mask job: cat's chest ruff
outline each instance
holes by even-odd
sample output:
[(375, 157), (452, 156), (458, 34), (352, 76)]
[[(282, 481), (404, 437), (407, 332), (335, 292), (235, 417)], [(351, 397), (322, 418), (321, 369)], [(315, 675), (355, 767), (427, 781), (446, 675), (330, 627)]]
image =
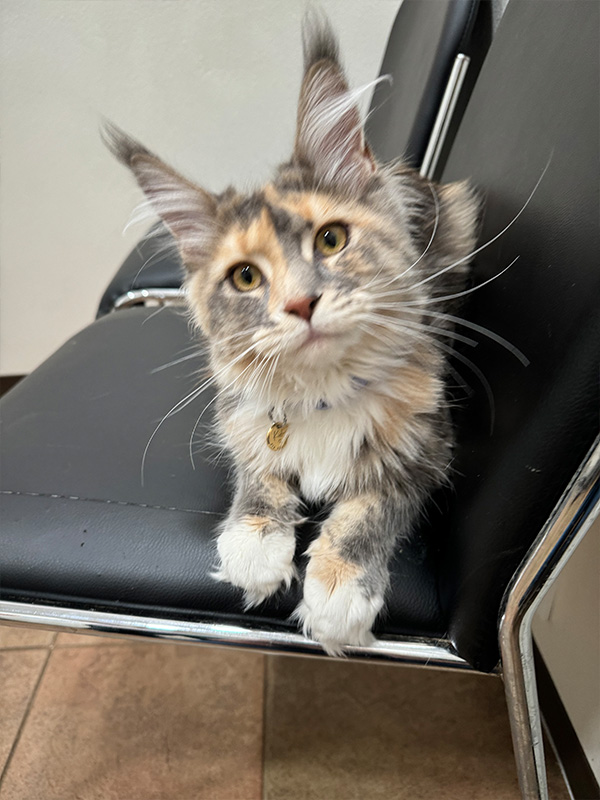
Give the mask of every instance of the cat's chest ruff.
[[(275, 419), (269, 409), (259, 408), (251, 402), (243, 403), (225, 422), (228, 445), (248, 468), (298, 478), (302, 495), (311, 501), (323, 498), (343, 485), (353, 467), (366, 437), (373, 433), (373, 399), (365, 394), (340, 407), (317, 407), (307, 415), (292, 409), (286, 410), (285, 419)], [(273, 425), (286, 425), (281, 432), (273, 432)], [(276, 446), (270, 447), (268, 439)]]

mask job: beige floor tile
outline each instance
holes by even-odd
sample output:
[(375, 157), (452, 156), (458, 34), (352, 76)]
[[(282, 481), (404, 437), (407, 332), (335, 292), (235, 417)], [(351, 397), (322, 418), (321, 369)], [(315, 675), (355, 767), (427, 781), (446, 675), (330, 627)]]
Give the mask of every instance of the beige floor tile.
[(51, 644), (55, 635), (53, 631), (24, 627), (16, 627), (0, 625), (0, 650), (5, 649), (32, 647), (44, 647)]
[(167, 645), (138, 645), (117, 647), (85, 647), (55, 649), (0, 791), (0, 800), (198, 800), (259, 800), (261, 785), (263, 656), (250, 653)]
[[(279, 657), (268, 657), (265, 759), (265, 800), (432, 800), (520, 800), (501, 681), (489, 677), (396, 667)], [(567, 791), (554, 763), (551, 772), (551, 800), (567, 800)]]
[(6, 651), (0, 652), (0, 776), (3, 771), (15, 738), (27, 709), (31, 696), (47, 657), (47, 650), (43, 649), (32, 650)]
[[(78, 633), (58, 633), (54, 647), (104, 646), (108, 646), (126, 644), (132, 644), (132, 641), (122, 637), (115, 637)], [(139, 641), (142, 642), (141, 638)]]

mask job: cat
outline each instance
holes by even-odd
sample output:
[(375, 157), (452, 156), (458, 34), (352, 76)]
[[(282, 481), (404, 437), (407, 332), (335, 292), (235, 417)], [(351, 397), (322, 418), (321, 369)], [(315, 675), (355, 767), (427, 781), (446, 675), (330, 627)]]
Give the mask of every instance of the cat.
[(234, 460), (236, 487), (232, 506), (218, 534), (216, 578), (243, 589), (246, 609), (258, 604), (298, 577), (294, 563), (295, 534), (307, 502), (329, 504), (332, 510), (308, 549), (302, 599), (294, 618), (330, 655), (342, 654), (344, 646), (368, 645), (389, 584), (388, 563), (398, 540), (410, 532), (427, 497), (448, 479), (453, 441), (444, 381), (448, 348), (439, 338), (452, 335), (449, 317), (429, 311), (435, 297), (437, 313), (464, 287), (475, 241), (479, 202), (467, 182), (437, 186), (400, 162), (380, 164), (366, 144), (356, 92), (349, 89), (339, 58), (337, 41), (326, 18), (312, 15), (303, 25), (304, 65), (293, 154), (264, 187), (244, 196), (232, 188), (212, 194), (184, 177), (120, 129), (107, 123), (104, 134), (110, 149), (130, 170), (176, 241), (187, 272), (185, 284), (191, 316), (209, 342), (211, 370), (219, 390), (215, 422), (220, 440)]

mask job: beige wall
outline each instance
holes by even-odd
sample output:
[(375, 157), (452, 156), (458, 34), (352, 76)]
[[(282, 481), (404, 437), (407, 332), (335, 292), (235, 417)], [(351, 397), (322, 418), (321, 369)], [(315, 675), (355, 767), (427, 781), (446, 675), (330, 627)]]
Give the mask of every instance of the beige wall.
[[(211, 189), (217, 190), (234, 181), (243, 186), (265, 178), (271, 167), (289, 155), (295, 122), (295, 107), (301, 72), (300, 22), (306, 3), (299, 0), (3, 0), (0, 4), (0, 110), (2, 179), (0, 186), (0, 375), (28, 373), (75, 332), (92, 321), (102, 290), (144, 229), (123, 230), (140, 197), (125, 169), (114, 161), (100, 142), (98, 125), (104, 114)], [(372, 80), (378, 73), (384, 46), (400, 0), (322, 0), (321, 4), (337, 29), (351, 80), (355, 85)]]
[(600, 518), (598, 518), (568, 562), (540, 606), (534, 619), (534, 635), (561, 698), (597, 779), (600, 784)]

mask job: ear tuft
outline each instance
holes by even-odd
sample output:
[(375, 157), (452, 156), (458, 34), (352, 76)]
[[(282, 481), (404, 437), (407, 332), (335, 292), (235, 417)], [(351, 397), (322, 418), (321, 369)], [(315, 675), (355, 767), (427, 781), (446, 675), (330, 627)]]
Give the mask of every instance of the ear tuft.
[(328, 20), (321, 14), (314, 11), (306, 15), (303, 25), (304, 62), (305, 70), (299, 100), (294, 158), (313, 169), (318, 184), (329, 184), (339, 189), (359, 191), (375, 170), (375, 163), (364, 141), (363, 128), (358, 103), (359, 96), (375, 84), (350, 92), (338, 55), (338, 45)]
[(181, 175), (137, 141), (110, 122), (104, 122), (101, 131), (103, 140), (114, 156), (131, 170), (154, 210), (162, 219), (175, 238), (185, 264), (189, 266), (205, 256), (216, 231), (216, 216), (217, 202), (214, 196)]
[(304, 62), (304, 73), (308, 72), (313, 65), (322, 60), (333, 62), (339, 65), (339, 51), (338, 44), (328, 19), (324, 14), (314, 8), (308, 10), (304, 17), (302, 25), (302, 35)]
[(152, 156), (152, 154), (139, 142), (130, 136), (109, 120), (104, 120), (99, 131), (103, 142), (114, 156), (122, 163), (131, 168), (135, 156)]

